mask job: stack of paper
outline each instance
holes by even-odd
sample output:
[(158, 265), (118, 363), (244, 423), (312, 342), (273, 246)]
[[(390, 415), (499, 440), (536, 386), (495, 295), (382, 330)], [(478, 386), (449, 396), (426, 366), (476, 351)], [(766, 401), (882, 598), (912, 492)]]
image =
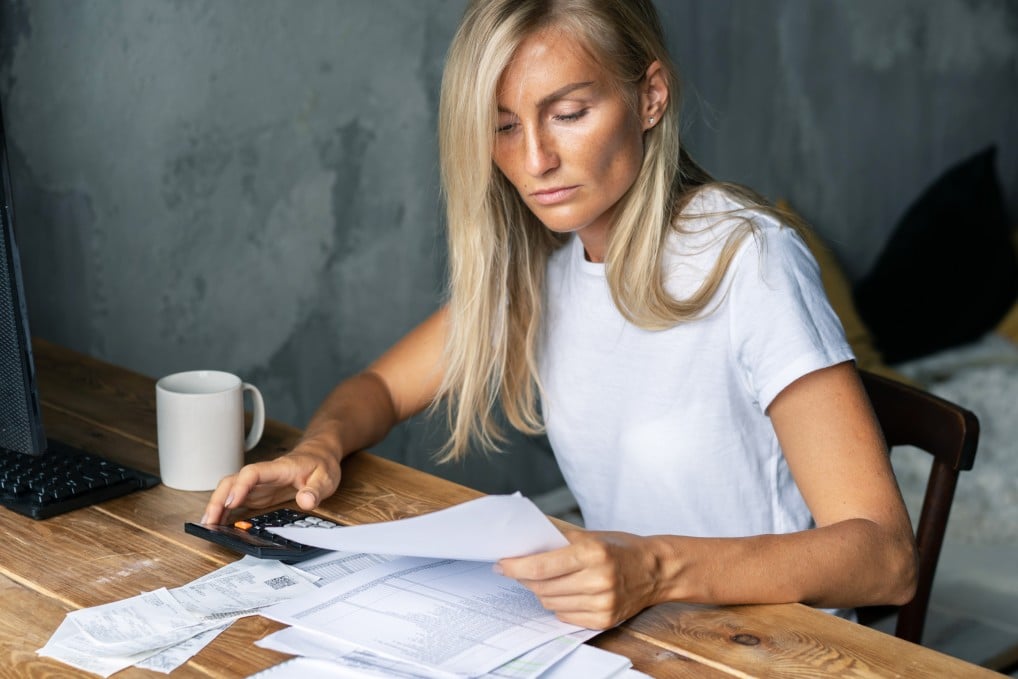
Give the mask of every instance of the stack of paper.
[[(305, 528), (274, 529), (289, 539), (329, 549), (411, 555), (374, 565), (325, 585), (320, 590), (265, 609), (260, 614), (292, 626), (259, 642), (266, 647), (306, 658), (281, 665), (264, 676), (310, 676), (319, 667), (333, 676), (356, 677), (396, 676), (409, 678), (488, 677), (527, 679), (540, 676), (579, 677), (590, 679), (615, 676), (631, 667), (629, 659), (581, 644), (597, 633), (562, 622), (542, 607), (531, 592), (515, 581), (495, 573), (491, 562), (506, 557), (530, 554), (566, 546), (567, 541), (534, 504), (517, 494), (510, 496), (489, 496), (438, 512), (404, 520), (339, 529)], [(298, 567), (315, 569), (315, 559)]]
[(257, 613), (291, 626), (258, 642), (262, 646), (299, 657), (256, 675), (260, 677), (401, 677), (405, 679), (454, 679), (491, 676), (502, 679), (569, 678), (597, 679), (635, 674), (627, 658), (582, 644), (597, 633), (561, 622), (541, 606), (534, 595), (517, 582), (493, 572), (492, 562), (504, 557), (524, 555), (566, 546), (567, 540), (530, 501), (518, 495), (489, 496), (442, 511), (405, 520), (338, 529), (292, 528), (276, 530), (288, 538), (334, 551), (294, 566), (247, 557), (180, 588), (158, 590), (110, 604), (71, 612), (40, 653), (104, 677), (132, 665), (168, 673), (199, 651), (236, 618)]
[[(445, 679), (457, 676), (371, 655), (353, 647), (344, 652), (331, 640), (315, 643), (314, 633), (289, 627), (258, 642), (263, 647), (299, 656), (255, 675), (251, 679), (317, 679), (321, 677), (355, 679), (397, 678), (404, 679)], [(606, 679), (617, 678), (634, 679), (647, 676), (630, 668), (631, 663), (626, 657), (582, 644), (582, 638), (594, 633), (579, 635), (569, 635), (548, 643), (482, 676), (493, 679), (526, 679), (536, 677), (543, 679)]]

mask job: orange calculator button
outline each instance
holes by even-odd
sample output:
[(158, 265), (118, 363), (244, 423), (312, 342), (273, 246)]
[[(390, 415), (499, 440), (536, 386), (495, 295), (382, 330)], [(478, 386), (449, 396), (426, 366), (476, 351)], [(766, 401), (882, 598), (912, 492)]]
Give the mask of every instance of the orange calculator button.
[(239, 520), (234, 523), (234, 527), (246, 531), (252, 528), (253, 524), (245, 520)]

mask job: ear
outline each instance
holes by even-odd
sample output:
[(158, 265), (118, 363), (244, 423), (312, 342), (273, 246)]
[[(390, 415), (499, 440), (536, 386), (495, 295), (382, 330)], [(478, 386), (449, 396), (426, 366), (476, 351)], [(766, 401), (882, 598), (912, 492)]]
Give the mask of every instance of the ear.
[(661, 62), (656, 60), (650, 64), (640, 85), (640, 107), (643, 130), (649, 130), (659, 123), (667, 107), (669, 96), (668, 80), (665, 75)]

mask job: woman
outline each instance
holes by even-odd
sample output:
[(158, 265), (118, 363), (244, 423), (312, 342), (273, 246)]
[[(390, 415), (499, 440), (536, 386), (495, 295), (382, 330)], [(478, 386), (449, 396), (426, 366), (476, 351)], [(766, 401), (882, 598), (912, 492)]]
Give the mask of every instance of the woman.
[(262, 507), (293, 498), (307, 511), (339, 486), (341, 457), (380, 441), (396, 423), (446, 398), (452, 433), (445, 457), (459, 459), (473, 441), (490, 448), (501, 440), (491, 414), (499, 402), (512, 425), (526, 432), (546, 431), (590, 530), (568, 532), (568, 548), (502, 561), (495, 567), (524, 584), (563, 620), (592, 628), (607, 628), (655, 603), (674, 600), (720, 604), (798, 602), (829, 608), (906, 603), (914, 591), (916, 560), (911, 528), (881, 438), (838, 322), (823, 295), (816, 265), (795, 231), (749, 190), (712, 181), (680, 148), (676, 80), (650, 0), (473, 0), (451, 46), (442, 84), (440, 146), (449, 227), (450, 297), (447, 304), (356, 377), (341, 383), (325, 400), (296, 448), (278, 460), (246, 466), (215, 489), (203, 521), (220, 522), (226, 507)]

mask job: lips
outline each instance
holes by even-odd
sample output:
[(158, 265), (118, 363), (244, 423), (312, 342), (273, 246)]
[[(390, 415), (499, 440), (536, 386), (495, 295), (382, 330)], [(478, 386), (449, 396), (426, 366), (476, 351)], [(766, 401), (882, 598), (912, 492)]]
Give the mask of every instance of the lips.
[(569, 200), (580, 188), (577, 184), (576, 186), (556, 187), (530, 193), (532, 199), (538, 204), (546, 206), (554, 205)]

